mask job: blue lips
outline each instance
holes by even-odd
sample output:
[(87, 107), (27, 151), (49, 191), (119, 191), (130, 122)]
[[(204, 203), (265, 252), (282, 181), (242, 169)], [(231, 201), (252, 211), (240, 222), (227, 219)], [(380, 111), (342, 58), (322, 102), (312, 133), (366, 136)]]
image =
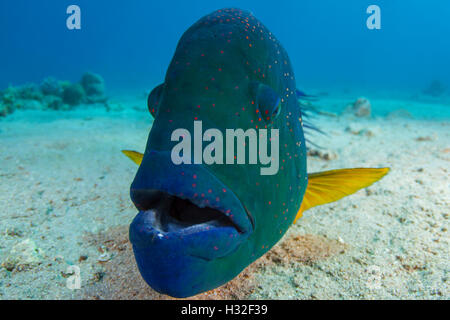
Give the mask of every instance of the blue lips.
[(167, 152), (153, 152), (146, 154), (131, 187), (131, 198), (140, 211), (131, 224), (129, 234), (138, 267), (145, 281), (156, 291), (176, 297), (185, 297), (214, 288), (230, 279), (217, 275), (217, 269), (222, 258), (234, 253), (252, 232), (253, 226), (244, 208), (235, 195), (202, 166), (194, 165), (173, 165)]
[(235, 250), (244, 239), (234, 227), (228, 226), (223, 227), (206, 223), (168, 232), (164, 232), (154, 227), (155, 211), (145, 211), (138, 214), (133, 221), (130, 227), (130, 238), (138, 267), (145, 281), (156, 291), (175, 297), (186, 297), (215, 287), (210, 280), (206, 280), (204, 276), (208, 274), (211, 269), (208, 265), (216, 259), (227, 255)]

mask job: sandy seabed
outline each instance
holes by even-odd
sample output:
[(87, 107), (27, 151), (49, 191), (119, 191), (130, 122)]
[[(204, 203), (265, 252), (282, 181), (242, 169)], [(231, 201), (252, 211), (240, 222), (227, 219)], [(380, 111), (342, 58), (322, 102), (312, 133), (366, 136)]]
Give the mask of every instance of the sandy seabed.
[[(449, 241), (450, 186), (449, 182), (450, 140), (450, 120), (420, 120), (402, 117), (400, 112), (398, 116), (363, 119), (346, 116), (322, 117), (316, 121), (329, 137), (317, 136), (313, 139), (327, 150), (314, 150), (308, 158), (309, 172), (355, 167), (391, 167), (391, 172), (379, 182), (343, 200), (309, 210), (269, 253), (250, 266), (236, 279), (220, 288), (194, 297), (202, 299), (449, 299), (448, 275), (450, 270)], [(151, 124), (151, 115), (131, 108), (127, 111), (82, 110), (75, 111), (17, 112), (0, 121), (0, 299), (168, 299), (149, 288), (139, 275), (128, 240), (128, 225), (137, 213), (129, 198), (129, 187), (137, 168), (121, 152), (121, 148), (143, 151)], [(81, 289), (73, 290), (66, 286), (72, 275), (69, 268), (72, 264), (80, 267)]]

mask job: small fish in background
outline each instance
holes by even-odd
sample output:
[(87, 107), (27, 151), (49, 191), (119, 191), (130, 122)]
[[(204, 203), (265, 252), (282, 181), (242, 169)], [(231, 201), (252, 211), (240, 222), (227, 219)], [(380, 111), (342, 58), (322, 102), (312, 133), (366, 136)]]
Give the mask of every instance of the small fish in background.
[[(134, 151), (122, 151), (140, 166), (130, 188), (131, 198), (139, 212), (130, 226), (129, 235), (138, 267), (145, 281), (156, 291), (175, 297), (188, 297), (217, 287), (233, 279), (247, 266), (270, 250), (305, 211), (315, 206), (338, 200), (372, 184), (387, 174), (389, 168), (354, 168), (307, 174), (307, 167), (302, 108), (297, 98), (314, 98), (297, 90), (294, 74), (287, 53), (272, 33), (249, 12), (238, 9), (222, 9), (203, 17), (185, 32), (179, 42), (163, 83), (154, 89), (148, 97), (148, 107), (155, 120), (151, 129), (144, 155)], [(174, 164), (171, 159), (171, 151), (176, 142), (171, 141), (171, 133), (178, 128), (184, 128), (193, 133), (194, 121), (202, 121), (204, 130), (214, 127), (224, 133), (227, 128), (257, 129), (270, 128), (279, 130), (280, 151), (279, 170), (275, 175), (260, 175), (261, 164)]]

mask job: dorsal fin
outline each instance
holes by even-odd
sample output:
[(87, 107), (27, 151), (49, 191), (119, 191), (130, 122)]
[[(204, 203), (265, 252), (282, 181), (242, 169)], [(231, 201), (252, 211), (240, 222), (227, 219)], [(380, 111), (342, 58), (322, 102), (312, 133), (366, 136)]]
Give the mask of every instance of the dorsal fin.
[(316, 206), (336, 201), (372, 184), (380, 179), (389, 172), (390, 168), (355, 168), (351, 169), (344, 169), (327, 171), (316, 173), (308, 174), (308, 185), (300, 208), (294, 221), (294, 223), (301, 217), (304, 211)]
[(317, 100), (317, 96), (307, 94), (304, 92), (298, 89), (296, 89), (296, 95), (299, 100), (305, 100), (309, 101), (313, 100)]

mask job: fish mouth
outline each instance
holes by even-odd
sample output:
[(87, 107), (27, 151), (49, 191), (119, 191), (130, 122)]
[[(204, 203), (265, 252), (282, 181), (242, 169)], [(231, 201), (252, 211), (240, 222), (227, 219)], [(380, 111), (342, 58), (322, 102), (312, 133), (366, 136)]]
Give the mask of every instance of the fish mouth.
[(195, 197), (177, 196), (172, 193), (157, 189), (132, 190), (132, 196), (140, 211), (131, 224), (129, 231), (129, 236), (138, 268), (145, 281), (155, 290), (161, 293), (180, 298), (190, 296), (216, 287), (230, 280), (230, 274), (218, 270), (224, 266), (222, 258), (234, 255), (247, 239), (251, 231), (246, 231), (247, 226), (238, 224), (239, 219), (234, 219), (228, 211), (219, 206), (214, 207), (204, 205), (208, 199)]
[[(254, 223), (253, 218), (234, 192), (229, 188), (208, 169), (202, 165), (174, 165), (169, 159), (170, 153), (153, 151), (146, 154), (133, 182), (130, 189), (130, 195), (132, 200), (139, 212), (130, 226), (130, 240), (136, 250), (144, 254), (158, 250), (164, 250), (172, 253), (170, 258), (176, 259), (187, 255), (206, 260), (211, 260), (225, 256), (235, 251), (254, 231)], [(168, 261), (168, 257), (159, 257), (164, 261)]]
[(143, 278), (156, 291), (176, 297), (184, 297), (212, 289), (228, 281), (240, 271), (239, 265), (229, 262), (242, 258), (239, 253), (249, 245), (248, 239), (256, 229), (254, 220), (237, 195), (211, 170), (204, 165), (190, 164), (175, 165), (171, 160), (171, 150), (161, 151), (149, 149), (145, 152), (142, 162), (130, 187), (130, 197), (139, 212), (133, 220), (129, 229), (129, 238), (132, 245), (136, 263)]
[(173, 254), (181, 248), (180, 252), (186, 255), (203, 260), (211, 260), (226, 256), (235, 251), (248, 236), (248, 232), (245, 231), (245, 226), (239, 225), (230, 210), (217, 206), (204, 206), (209, 201), (203, 197), (191, 199), (174, 195), (160, 190), (133, 191), (134, 198), (146, 198), (144, 203), (141, 199), (139, 207), (140, 211), (133, 221), (130, 227), (130, 240), (135, 248), (134, 250), (163, 247)]
[(146, 192), (138, 191), (134, 193), (134, 197), (145, 196), (145, 204), (140, 204), (140, 210), (151, 216), (151, 224), (154, 229), (161, 233), (180, 233), (184, 234), (193, 233), (214, 228), (234, 228), (238, 233), (242, 234), (246, 232), (230, 217), (230, 211), (223, 209), (218, 206), (213, 207), (205, 206), (204, 203), (209, 201), (203, 197), (199, 199), (188, 199), (172, 195), (166, 192), (158, 190), (147, 190)]
[(219, 179), (216, 175), (203, 165), (187, 164), (175, 165), (171, 160), (170, 152), (150, 151), (145, 154), (143, 161), (130, 188), (130, 196), (138, 211), (155, 211), (155, 228), (163, 232), (187, 231), (192, 228), (196, 229), (208, 223), (234, 227), (239, 233), (248, 235), (254, 230), (254, 222), (252, 217), (235, 193)]

